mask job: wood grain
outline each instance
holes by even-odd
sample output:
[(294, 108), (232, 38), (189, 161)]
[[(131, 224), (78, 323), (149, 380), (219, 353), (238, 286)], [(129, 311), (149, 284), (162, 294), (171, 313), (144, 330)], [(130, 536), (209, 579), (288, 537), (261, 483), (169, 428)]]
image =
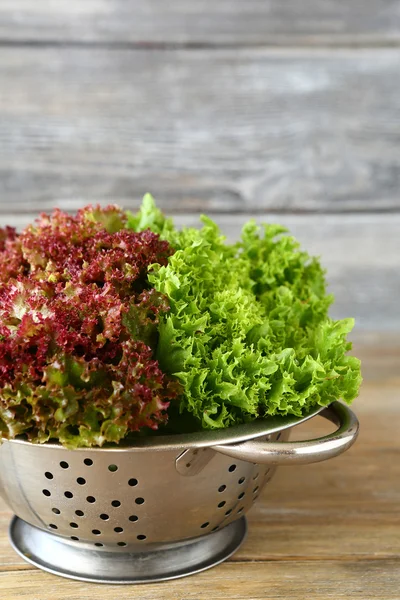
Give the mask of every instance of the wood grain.
[(116, 44), (129, 43), (211, 44), (215, 45), (236, 44), (362, 44), (397, 43), (400, 39), (400, 5), (398, 1), (378, 0), (367, 2), (360, 0), (305, 0), (300, 4), (294, 0), (242, 1), (238, 0), (198, 0), (194, 3), (177, 0), (168, 3), (162, 0), (128, 0), (58, 0), (54, 2), (38, 2), (34, 0), (3, 0), (0, 4), (0, 39), (19, 41), (30, 40), (60, 42), (112, 43)]
[(159, 50), (63, 48), (2, 48), (0, 57), (0, 211), (25, 212), (53, 206), (63, 201), (71, 206), (87, 201), (137, 202), (145, 191), (151, 190), (170, 211), (265, 211), (304, 212), (394, 211), (399, 209), (400, 155), (400, 96), (398, 92), (400, 49), (360, 50), (269, 50), (265, 49)]
[(36, 571), (13, 573), (0, 573), (0, 588), (2, 592), (2, 600), (66, 600), (102, 600), (106, 598), (117, 598), (121, 600), (153, 600), (158, 597), (167, 600), (272, 600), (378, 600), (399, 600), (400, 573), (398, 561), (392, 560), (361, 561), (350, 560), (345, 562), (330, 561), (318, 564), (306, 561), (299, 561), (295, 563), (277, 562), (223, 564), (213, 571), (200, 574), (192, 579), (182, 579), (159, 584), (150, 584), (138, 586), (123, 586), (116, 588), (108, 585), (98, 586), (58, 579), (54, 576)]
[[(399, 374), (400, 344), (389, 353), (393, 359), (391, 372), (379, 369), (379, 361), (374, 361), (371, 347), (367, 352), (375, 366), (374, 380), (365, 383), (354, 407), (360, 419), (361, 431), (357, 443), (344, 455), (328, 462), (298, 468), (290, 467), (280, 469), (249, 515), (249, 536), (243, 546), (230, 561), (206, 573), (190, 578), (156, 585), (115, 587), (97, 586), (65, 580), (34, 570), (16, 555), (6, 541), (6, 523), (9, 513), (2, 504), (0, 508), (0, 593), (2, 600), (25, 598), (32, 600), (80, 599), (109, 597), (151, 599), (158, 597), (168, 600), (200, 600), (211, 598), (221, 600), (266, 600), (270, 599), (301, 600), (335, 600), (355, 598), (362, 600), (400, 600), (400, 515), (398, 509), (400, 498), (400, 473), (398, 433), (400, 410), (400, 379)], [(320, 435), (327, 429), (322, 419), (315, 419), (300, 427), (295, 435), (298, 440)], [(375, 357), (380, 358), (384, 345), (375, 344)]]
[[(290, 231), (311, 254), (320, 256), (327, 273), (329, 289), (335, 296), (336, 300), (331, 309), (331, 313), (334, 318), (356, 317), (356, 333), (365, 339), (366, 331), (377, 331), (395, 335), (400, 331), (400, 313), (397, 300), (400, 296), (400, 215), (369, 215), (365, 214), (351, 215), (303, 215), (269, 214), (262, 216), (249, 213), (235, 215), (214, 215), (213, 217), (231, 242), (239, 238), (242, 225), (253, 216), (259, 222), (267, 221), (285, 225)], [(37, 214), (16, 215), (5, 214), (0, 216), (0, 227), (9, 224), (21, 229), (35, 218)], [(175, 215), (175, 220), (178, 225), (200, 226), (198, 215), (193, 214)], [(64, 209), (80, 206), (84, 203), (59, 201), (58, 205)], [(129, 208), (135, 209), (134, 203), (128, 203)], [(42, 204), (36, 202), (38, 210)], [(386, 352), (381, 355), (386, 358)], [(372, 353), (374, 348), (372, 341)]]

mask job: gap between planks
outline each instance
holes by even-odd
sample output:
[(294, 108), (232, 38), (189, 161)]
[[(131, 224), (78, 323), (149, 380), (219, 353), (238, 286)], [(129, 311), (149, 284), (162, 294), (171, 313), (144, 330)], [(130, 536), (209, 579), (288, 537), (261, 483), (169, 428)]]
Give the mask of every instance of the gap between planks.
[(150, 42), (145, 40), (132, 42), (126, 41), (96, 41), (48, 39), (44, 40), (34, 39), (16, 40), (5, 37), (0, 38), (0, 48), (67, 48), (97, 49), (129, 51), (135, 50), (156, 51), (213, 50), (228, 49), (226, 50), (263, 49), (270, 50), (274, 49), (296, 51), (315, 49), (316, 51), (323, 50), (362, 50), (400, 48), (400, 37), (395, 36), (385, 39), (372, 37), (356, 38), (346, 37), (338, 40), (315, 36), (311, 36), (304, 40), (293, 38), (292, 40), (282, 39), (277, 36), (267, 42), (254, 42), (250, 41), (242, 43), (228, 42), (217, 43), (196, 41), (176, 42)]

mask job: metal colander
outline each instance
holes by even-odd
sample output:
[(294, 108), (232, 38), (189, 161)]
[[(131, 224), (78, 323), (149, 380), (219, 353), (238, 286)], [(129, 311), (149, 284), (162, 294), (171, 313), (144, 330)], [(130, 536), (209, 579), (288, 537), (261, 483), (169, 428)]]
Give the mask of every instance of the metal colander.
[(117, 583), (156, 581), (185, 575), (202, 570), (220, 562), (232, 554), (243, 540), (246, 530), (244, 515), (251, 507), (279, 464), (295, 464), (313, 462), (332, 457), (344, 451), (356, 440), (358, 424), (354, 414), (342, 404), (335, 403), (320, 413), (339, 425), (338, 431), (315, 441), (286, 443), (291, 428), (316, 414), (302, 418), (270, 419), (226, 430), (157, 438), (142, 438), (135, 446), (70, 450), (55, 444), (36, 445), (20, 440), (4, 442), (0, 448), (0, 493), (16, 515), (10, 526), (10, 539), (15, 550), (28, 561), (48, 571), (80, 580)]

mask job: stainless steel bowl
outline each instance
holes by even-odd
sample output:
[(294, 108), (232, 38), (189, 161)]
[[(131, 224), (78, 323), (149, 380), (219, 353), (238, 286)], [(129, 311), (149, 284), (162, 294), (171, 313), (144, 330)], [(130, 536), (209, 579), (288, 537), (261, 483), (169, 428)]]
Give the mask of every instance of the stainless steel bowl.
[[(327, 459), (342, 453), (355, 442), (359, 424), (352, 411), (337, 401), (327, 409), (317, 411), (300, 419), (292, 417), (265, 420), (225, 430), (165, 437), (142, 438), (134, 446), (69, 450), (57, 444), (35, 445), (22, 440), (5, 441), (0, 448), (0, 493), (15, 514), (10, 527), (10, 540), (15, 550), (27, 561), (47, 571), (79, 580), (110, 583), (127, 583), (155, 581), (184, 576), (210, 567), (224, 560), (236, 550), (244, 539), (246, 528), (244, 516), (256, 500), (278, 465), (310, 463)], [(318, 413), (339, 425), (335, 433), (308, 442), (287, 442), (290, 430)]]

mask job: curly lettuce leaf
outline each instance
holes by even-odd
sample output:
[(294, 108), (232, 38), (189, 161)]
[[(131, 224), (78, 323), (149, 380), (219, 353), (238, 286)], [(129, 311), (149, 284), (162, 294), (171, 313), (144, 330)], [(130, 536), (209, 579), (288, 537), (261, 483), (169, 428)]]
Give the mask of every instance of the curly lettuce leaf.
[(172, 219), (168, 219), (156, 205), (154, 199), (151, 194), (147, 193), (144, 197), (139, 211), (135, 214), (129, 211), (126, 212), (127, 218), (127, 226), (136, 232), (140, 232), (149, 229), (154, 233), (158, 234), (162, 239), (173, 238), (175, 233), (175, 228)]
[(104, 208), (88, 206), (73, 216), (58, 210), (49, 216), (45, 214), (20, 234), (9, 228), (0, 231), (0, 278), (0, 436), (9, 439), (24, 433), (30, 441), (41, 443), (53, 438), (70, 447), (101, 445), (106, 442), (116, 442), (133, 432), (155, 429), (166, 421), (169, 402), (176, 397), (179, 385), (161, 371), (154, 356), (157, 345), (159, 314), (168, 311), (168, 301), (148, 284), (148, 267), (155, 263), (166, 264), (172, 249), (154, 233), (147, 231), (136, 233), (126, 228), (127, 216), (115, 205)]
[(300, 249), (298, 243), (280, 225), (265, 225), (261, 228), (251, 221), (244, 226), (240, 243), (228, 245), (216, 225), (208, 217), (202, 217), (203, 229), (186, 228), (179, 232), (165, 221), (151, 197), (147, 197), (138, 217), (128, 219), (128, 226), (138, 230), (150, 226), (176, 249), (166, 265), (154, 265), (148, 279), (154, 288), (168, 299), (171, 309), (160, 318), (157, 357), (162, 370), (179, 380), (185, 390), (180, 400), (180, 413), (192, 415), (203, 428), (221, 428), (253, 420), (258, 417), (292, 414), (302, 416), (317, 405), (325, 406), (340, 398), (349, 403), (356, 397), (361, 380), (359, 360), (346, 354), (352, 345), (345, 340), (354, 323), (352, 319), (333, 321), (327, 314), (333, 298), (326, 294), (324, 272), (318, 260)]

